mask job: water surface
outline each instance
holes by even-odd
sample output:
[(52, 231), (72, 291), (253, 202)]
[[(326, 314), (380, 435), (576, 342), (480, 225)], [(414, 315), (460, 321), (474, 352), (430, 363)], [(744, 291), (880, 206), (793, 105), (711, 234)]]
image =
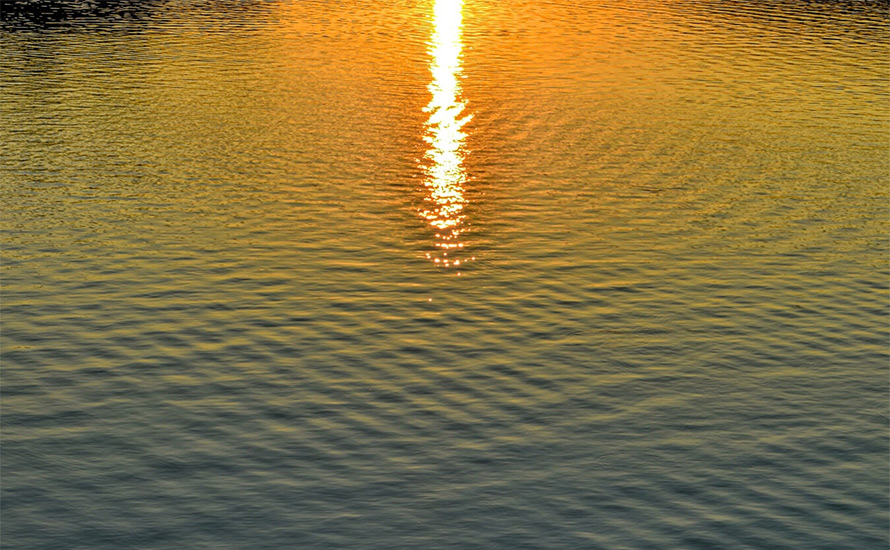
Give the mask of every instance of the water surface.
[(884, 549), (888, 544), (887, 366), (888, 200), (890, 117), (888, 11), (882, 2), (506, 1), (170, 2), (4, 3), (0, 38), (3, 262), (2, 267), (3, 546), (10, 549), (445, 548)]

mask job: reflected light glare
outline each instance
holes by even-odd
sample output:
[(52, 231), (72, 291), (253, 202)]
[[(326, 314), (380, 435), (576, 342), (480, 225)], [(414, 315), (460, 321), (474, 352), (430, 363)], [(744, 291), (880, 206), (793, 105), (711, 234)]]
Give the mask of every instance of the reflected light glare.
[[(461, 49), (462, 0), (436, 0), (434, 8), (434, 28), (429, 46), (431, 81), (428, 87), (432, 97), (424, 111), (429, 113), (424, 139), (429, 146), (422, 164), (424, 183), (428, 193), (426, 198), (427, 206), (420, 213), (436, 231), (436, 247), (442, 250), (462, 248), (464, 244), (456, 242), (463, 231), (465, 216), (463, 212), (466, 202), (463, 185), (467, 179), (463, 164), (465, 134), (461, 129), (473, 116), (464, 113), (466, 103), (460, 100)], [(449, 262), (437, 258), (433, 261), (438, 265), (450, 266)]]

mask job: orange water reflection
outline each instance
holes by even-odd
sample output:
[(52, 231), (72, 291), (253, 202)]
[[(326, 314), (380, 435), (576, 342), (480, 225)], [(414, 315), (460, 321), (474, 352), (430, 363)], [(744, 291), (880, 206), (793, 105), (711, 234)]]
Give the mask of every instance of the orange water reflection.
[(435, 250), (426, 254), (439, 267), (458, 267), (470, 258), (460, 256), (464, 246), (461, 237), (466, 228), (464, 183), (468, 180), (464, 164), (466, 134), (462, 129), (473, 116), (465, 112), (466, 102), (462, 100), (460, 83), (462, 42), (461, 33), (463, 0), (436, 0), (434, 7), (434, 29), (429, 44), (431, 81), (428, 88), (432, 96), (424, 111), (429, 114), (424, 138), (429, 145), (421, 165), (424, 174), (423, 183), (428, 192), (420, 214), (435, 231)]

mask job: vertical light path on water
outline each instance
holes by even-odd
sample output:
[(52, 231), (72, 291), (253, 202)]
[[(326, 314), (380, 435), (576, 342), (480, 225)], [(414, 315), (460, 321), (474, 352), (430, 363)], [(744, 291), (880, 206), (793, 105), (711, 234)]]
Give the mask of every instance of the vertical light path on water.
[(457, 254), (465, 246), (460, 237), (466, 228), (464, 185), (468, 178), (463, 163), (465, 152), (463, 127), (472, 116), (464, 113), (466, 102), (462, 100), (459, 78), (461, 71), (461, 49), (462, 0), (436, 0), (434, 7), (434, 25), (429, 48), (432, 80), (428, 87), (432, 97), (425, 109), (429, 114), (426, 124), (425, 140), (429, 146), (421, 165), (424, 175), (423, 182), (428, 191), (420, 214), (435, 231), (435, 250), (426, 254), (439, 267), (460, 267), (462, 260)]

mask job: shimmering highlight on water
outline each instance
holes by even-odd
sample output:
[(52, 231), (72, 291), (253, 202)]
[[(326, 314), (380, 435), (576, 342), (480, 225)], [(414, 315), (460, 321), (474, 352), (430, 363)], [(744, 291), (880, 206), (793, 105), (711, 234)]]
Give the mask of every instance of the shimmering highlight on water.
[(425, 110), (429, 115), (425, 140), (430, 146), (425, 155), (426, 161), (422, 166), (425, 175), (424, 183), (429, 193), (426, 207), (420, 212), (435, 230), (436, 246), (441, 249), (441, 254), (426, 254), (438, 267), (460, 267), (462, 257), (455, 254), (464, 247), (460, 237), (466, 223), (464, 211), (466, 201), (463, 186), (468, 179), (463, 165), (466, 134), (461, 130), (473, 115), (464, 114), (465, 102), (459, 100), (461, 68), (461, 27), (463, 2), (459, 0), (437, 0), (434, 5), (434, 27), (430, 48), (432, 81), (428, 87), (432, 97)]

